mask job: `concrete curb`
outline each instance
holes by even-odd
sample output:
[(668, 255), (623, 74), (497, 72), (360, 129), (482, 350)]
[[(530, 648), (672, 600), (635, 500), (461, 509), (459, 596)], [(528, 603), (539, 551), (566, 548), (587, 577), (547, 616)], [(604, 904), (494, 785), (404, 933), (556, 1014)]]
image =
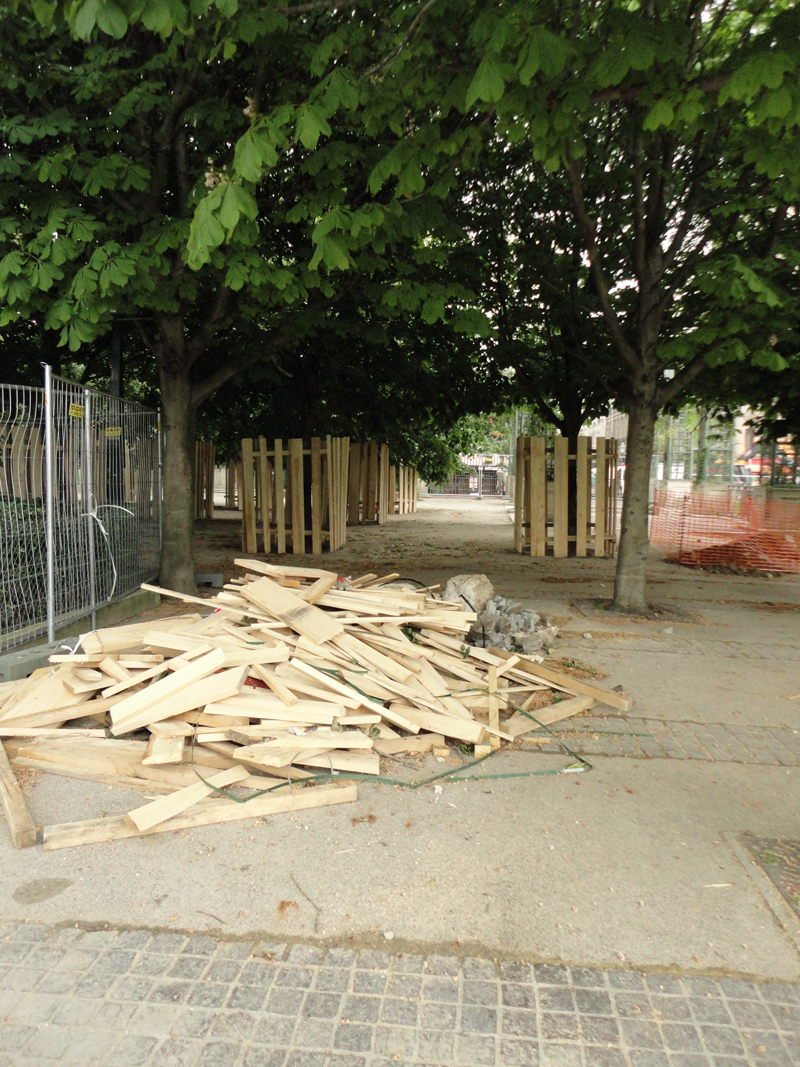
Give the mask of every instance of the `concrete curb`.
[(740, 842), (734, 833), (724, 832), (722, 837), (764, 898), (780, 927), (791, 941), (800, 956), (800, 923), (768, 876), (764, 873), (745, 847)]

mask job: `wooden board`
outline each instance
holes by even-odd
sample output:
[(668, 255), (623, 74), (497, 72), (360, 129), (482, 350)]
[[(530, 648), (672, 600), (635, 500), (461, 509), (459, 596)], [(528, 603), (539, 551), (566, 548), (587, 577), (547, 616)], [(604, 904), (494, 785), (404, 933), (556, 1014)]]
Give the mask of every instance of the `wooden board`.
[(305, 534), (304, 509), (305, 505), (304, 490), (303, 453), (303, 439), (293, 438), (289, 440), (289, 450), (291, 485), (292, 523), (292, 554), (305, 554)]
[(569, 438), (559, 436), (554, 439), (554, 514), (553, 537), (554, 557), (561, 558), (568, 556), (568, 508), (569, 486), (568, 464)]
[(547, 486), (545, 462), (545, 438), (534, 437), (530, 439), (529, 463), (527, 473), (530, 484), (530, 550), (532, 556), (543, 557), (546, 551), (547, 507)]
[(142, 761), (143, 765), (179, 764), (183, 761), (185, 742), (185, 736), (159, 737), (154, 733), (151, 737), (145, 756)]
[(595, 442), (596, 458), (595, 481), (595, 524), (594, 551), (595, 557), (605, 557), (606, 492), (607, 471), (606, 466), (606, 437), (598, 437)]
[(243, 767), (226, 769), (207, 778), (208, 785), (199, 781), (165, 797), (159, 799), (128, 812), (126, 817), (140, 831), (149, 829), (183, 812), (214, 792), (213, 787), (222, 788), (248, 777), (249, 772)]
[(257, 549), (256, 531), (255, 492), (253, 454), (253, 444), (251, 439), (244, 439), (242, 443), (242, 472), (243, 476), (242, 499), (242, 506), (246, 551), (255, 553)]
[(576, 443), (576, 489), (577, 493), (576, 506), (576, 556), (585, 557), (587, 553), (587, 539), (591, 487), (589, 475), (589, 450), (590, 438), (583, 436), (578, 436)]
[(308, 604), (297, 595), (279, 585), (267, 576), (242, 587), (242, 594), (248, 601), (289, 625), (292, 629), (321, 644), (345, 632), (342, 624), (320, 609)]
[(562, 720), (584, 712), (591, 709), (597, 703), (592, 697), (584, 696), (576, 696), (530, 712), (539, 722), (535, 722), (526, 716), (517, 712), (503, 724), (503, 729), (516, 738)]
[[(117, 735), (141, 728), (166, 718), (174, 718), (202, 707), (208, 702), (225, 699), (236, 694), (240, 690), (247, 672), (247, 666), (225, 670), (210, 677), (202, 678), (176, 692), (161, 697), (155, 705), (151, 704), (143, 709), (125, 717), (114, 718), (117, 707), (111, 710), (112, 722), (111, 732)], [(163, 683), (154, 683), (152, 688)]]
[(124, 816), (113, 816), (105, 818), (45, 827), (43, 833), (45, 851), (86, 844), (90, 844), (227, 822), (256, 818), (268, 815), (353, 802), (357, 800), (357, 785), (351, 781), (338, 784), (293, 789), (291, 793), (288, 788), (239, 804), (224, 799), (211, 803), (200, 812), (186, 812), (142, 832), (130, 824)]
[(320, 439), (316, 437), (311, 439), (311, 513), (312, 555), (321, 555), (322, 551), (322, 475)]
[(285, 554), (286, 549), (285, 528), (285, 478), (283, 448), (283, 439), (274, 439), (275, 485), (275, 515), (277, 550), (278, 554)]
[(272, 469), (268, 459), (266, 437), (260, 436), (258, 440), (259, 448), (259, 492), (260, 514), (262, 526), (262, 536), (265, 554), (271, 551), (271, 537), (270, 530)]
[[(519, 663), (519, 668), (524, 672), (554, 683), (565, 690), (577, 695), (593, 697), (599, 703), (603, 703), (626, 712), (632, 710), (633, 702), (629, 695), (611, 690), (608, 690), (582, 679), (578, 679), (522, 657)], [(512, 654), (501, 649), (491, 648), (492, 654), (508, 659)]]
[(36, 828), (30, 815), (28, 807), (6, 753), (4, 745), (0, 742), (0, 798), (13, 845), (18, 849), (30, 847), (36, 844)]

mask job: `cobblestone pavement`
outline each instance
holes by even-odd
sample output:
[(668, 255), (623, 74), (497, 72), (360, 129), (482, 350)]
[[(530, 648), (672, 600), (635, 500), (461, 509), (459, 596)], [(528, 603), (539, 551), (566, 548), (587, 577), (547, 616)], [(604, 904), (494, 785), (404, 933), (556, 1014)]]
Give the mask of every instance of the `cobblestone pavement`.
[[(718, 723), (696, 723), (681, 721), (669, 721), (629, 716), (610, 715), (602, 717), (581, 717), (550, 727), (553, 733), (563, 738), (572, 750), (582, 755), (625, 756), (640, 758), (667, 758), (791, 767), (800, 766), (800, 732), (787, 727), (741, 726)], [(556, 752), (562, 750), (556, 742), (539, 746), (542, 750)]]
[(384, 1067), (394, 1064), (582, 1067), (794, 1067), (800, 1062), (800, 985), (752, 982), (743, 980), (452, 957), (245, 942), (144, 930), (87, 932), (77, 929), (6, 923), (0, 930), (0, 1066), (19, 1067), (72, 1063), (124, 1067)]

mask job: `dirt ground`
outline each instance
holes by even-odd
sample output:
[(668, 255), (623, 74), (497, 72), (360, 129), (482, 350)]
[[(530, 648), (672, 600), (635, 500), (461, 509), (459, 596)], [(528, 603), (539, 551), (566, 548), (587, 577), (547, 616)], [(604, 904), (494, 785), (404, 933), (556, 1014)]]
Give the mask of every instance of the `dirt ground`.
[[(648, 735), (728, 731), (729, 747), (676, 749), (651, 758), (638, 749), (594, 750), (592, 773), (547, 775), (567, 763), (561, 753), (507, 751), (493, 758), (495, 775), (533, 769), (537, 776), (446, 784), (441, 795), (429, 787), (413, 793), (372, 783), (359, 786), (359, 802), (353, 806), (52, 853), (33, 848), (15, 854), (0, 841), (0, 900), (7, 917), (226, 931), (226, 935), (313, 938), (339, 943), (406, 945), (459, 953), (474, 951), (546, 960), (742, 974), (793, 980), (800, 978), (800, 927), (776, 906), (736, 842), (742, 833), (775, 840), (800, 839), (800, 576), (745, 577), (708, 574), (668, 564), (653, 551), (648, 571), (652, 598), (665, 614), (646, 621), (599, 614), (592, 602), (611, 596), (613, 560), (532, 558), (516, 554), (505, 501), (423, 497), (416, 515), (393, 516), (386, 526), (351, 529), (345, 548), (326, 557), (284, 557), (290, 563), (328, 566), (345, 575), (395, 572), (433, 584), (461, 572), (485, 572), (499, 592), (539, 611), (562, 629), (552, 655), (600, 671), (607, 686), (621, 685), (633, 697), (635, 721), (646, 720)], [(29, 791), (36, 823), (67, 821), (125, 810), (127, 798), (100, 786), (46, 776)], [(239, 521), (213, 520), (197, 524), (196, 571), (232, 574), (241, 549)], [(65, 890), (34, 905), (21, 905), (24, 887), (41, 878), (62, 879)], [(605, 723), (606, 745), (631, 724), (610, 708), (597, 708)], [(419, 773), (438, 768), (420, 761)], [(165, 604), (158, 613), (182, 610)]]

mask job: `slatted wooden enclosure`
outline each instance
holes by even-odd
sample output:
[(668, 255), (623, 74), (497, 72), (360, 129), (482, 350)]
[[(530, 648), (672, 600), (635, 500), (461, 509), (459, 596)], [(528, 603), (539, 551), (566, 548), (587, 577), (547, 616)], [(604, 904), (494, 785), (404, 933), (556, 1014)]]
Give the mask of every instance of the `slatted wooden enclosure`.
[(215, 461), (216, 448), (212, 442), (196, 441), (195, 450), (195, 464), (194, 479), (195, 519), (208, 519), (213, 518)]
[(389, 512), (400, 514), (415, 513), (417, 509), (417, 473), (416, 468), (390, 465), (388, 477), (390, 490)]
[(518, 552), (529, 552), (533, 556), (545, 556), (550, 550), (555, 557), (578, 556), (614, 556), (616, 547), (617, 491), (617, 444), (615, 440), (598, 437), (593, 448), (591, 437), (577, 437), (575, 453), (569, 451), (569, 438), (555, 437), (553, 448), (548, 448), (546, 438), (519, 436), (516, 443), (516, 475), (514, 487), (515, 547)]
[(382, 525), (388, 520), (390, 498), (389, 457), (389, 446), (375, 441), (366, 443), (351, 443), (349, 447), (349, 477), (347, 495), (347, 525), (357, 525), (376, 522)]
[(242, 439), (240, 494), (240, 505), (243, 515), (243, 549), (248, 552), (305, 554), (309, 548), (312, 555), (320, 555), (324, 549), (335, 550), (344, 544), (346, 537), (349, 438), (311, 438), (306, 448), (303, 439), (259, 439)]

